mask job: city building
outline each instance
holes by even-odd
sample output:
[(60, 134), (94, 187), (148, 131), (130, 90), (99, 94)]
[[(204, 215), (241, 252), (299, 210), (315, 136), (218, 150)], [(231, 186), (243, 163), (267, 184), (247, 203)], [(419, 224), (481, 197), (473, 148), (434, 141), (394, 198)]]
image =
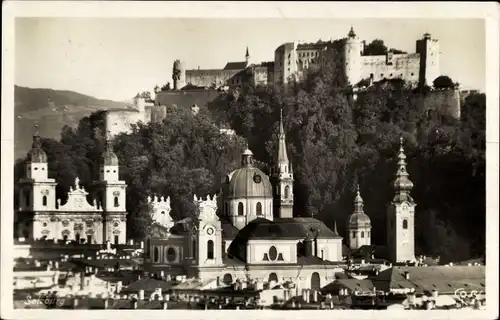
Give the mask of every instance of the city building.
[(32, 149), (28, 154), (25, 166), (25, 177), (19, 180), (19, 206), (15, 211), (15, 230), (16, 238), (23, 238), (27, 240), (37, 240), (48, 239), (68, 241), (75, 241), (79, 243), (100, 244), (110, 241), (117, 244), (126, 243), (126, 220), (127, 212), (125, 207), (126, 193), (126, 182), (119, 180), (119, 161), (112, 149), (111, 143), (106, 143), (106, 149), (102, 156), (100, 164), (100, 179), (96, 182), (97, 192), (93, 197), (93, 204), (89, 203), (88, 199), (89, 193), (81, 186), (77, 176), (74, 186), (69, 189), (67, 202), (62, 203), (60, 199), (56, 199), (56, 181), (48, 176), (48, 165), (47, 156), (42, 148), (40, 137), (37, 130), (33, 137)]
[[(322, 222), (311, 217), (293, 217), (293, 170), (287, 154), (285, 133), (281, 116), (280, 120), (278, 160), (270, 178), (254, 165), (253, 154), (248, 148), (242, 153), (241, 167), (228, 174), (218, 199), (214, 196), (201, 199), (195, 196), (194, 201), (198, 207), (198, 216), (194, 219), (187, 218), (174, 223), (168, 215), (169, 209), (164, 206), (156, 210), (161, 212), (146, 245), (148, 260), (144, 266), (153, 273), (164, 272), (173, 275), (185, 275), (206, 280), (220, 278), (223, 283), (230, 284), (240, 281), (248, 282), (283, 283), (291, 282), (304, 289), (318, 289), (335, 280), (335, 273), (342, 272), (348, 267), (348, 262), (344, 260), (342, 238), (338, 233), (335, 225), (331, 229)], [(404, 152), (401, 141), (398, 169), (394, 185), (396, 194), (390, 206), (388, 217), (395, 222), (387, 231), (390, 240), (386, 249), (394, 263), (415, 261), (413, 227), (413, 209), (415, 205), (409, 194), (412, 186), (405, 169)], [(355, 200), (355, 209), (349, 220), (350, 236), (349, 243), (354, 250), (370, 246), (370, 219), (363, 211), (362, 200), (358, 190)], [(156, 198), (150, 202), (157, 208), (161, 204)], [(223, 206), (217, 216), (218, 204)]]

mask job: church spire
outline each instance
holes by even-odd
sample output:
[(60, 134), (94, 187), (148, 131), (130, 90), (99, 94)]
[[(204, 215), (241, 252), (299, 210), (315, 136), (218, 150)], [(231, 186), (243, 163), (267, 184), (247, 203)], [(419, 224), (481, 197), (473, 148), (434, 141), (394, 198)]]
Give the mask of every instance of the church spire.
[(247, 65), (249, 62), (250, 56), (248, 47), (247, 45), (246, 50), (245, 58)]
[(348, 35), (349, 38), (355, 38), (356, 36), (356, 35), (354, 31), (352, 24), (349, 32)]
[(354, 212), (355, 214), (364, 213), (363, 208), (363, 200), (360, 194), (359, 184), (357, 184), (357, 192), (354, 203), (355, 208)]
[(284, 131), (283, 120), (282, 109), (280, 109), (280, 113), (279, 134), (279, 142), (278, 159), (278, 163), (280, 167), (280, 169), (283, 165), (287, 165), (290, 163), (289, 162), (286, 149), (286, 136)]
[(32, 144), (32, 148), (41, 148), (41, 139), (39, 134), (38, 125), (39, 124), (35, 124), (34, 127), (33, 140)]
[(409, 200), (409, 194), (413, 187), (413, 183), (409, 179), (409, 175), (406, 169), (406, 156), (404, 152), (403, 143), (403, 137), (400, 137), (400, 146), (398, 158), (398, 168), (396, 174), (396, 179), (394, 183), (394, 186), (396, 197), (403, 197), (407, 196)]

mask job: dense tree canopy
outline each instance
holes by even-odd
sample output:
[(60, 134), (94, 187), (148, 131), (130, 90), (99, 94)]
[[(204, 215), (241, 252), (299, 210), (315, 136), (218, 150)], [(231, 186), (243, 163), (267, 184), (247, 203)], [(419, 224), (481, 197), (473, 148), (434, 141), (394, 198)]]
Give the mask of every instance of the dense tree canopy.
[(453, 88), (455, 85), (452, 79), (449, 77), (445, 75), (442, 75), (433, 80), (433, 84), (434, 88), (439, 89), (444, 89)]

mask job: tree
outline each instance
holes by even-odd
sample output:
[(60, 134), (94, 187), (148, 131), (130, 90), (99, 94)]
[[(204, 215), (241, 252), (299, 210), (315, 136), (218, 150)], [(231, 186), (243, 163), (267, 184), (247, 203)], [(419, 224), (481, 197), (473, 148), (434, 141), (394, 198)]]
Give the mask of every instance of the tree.
[(364, 47), (364, 49), (363, 54), (368, 56), (377, 55), (384, 55), (386, 54), (388, 49), (385, 45), (383, 40), (379, 39), (376, 39)]
[(445, 75), (441, 75), (434, 80), (433, 83), (434, 88), (439, 89), (446, 89), (453, 88), (455, 85), (452, 79), (449, 77)]

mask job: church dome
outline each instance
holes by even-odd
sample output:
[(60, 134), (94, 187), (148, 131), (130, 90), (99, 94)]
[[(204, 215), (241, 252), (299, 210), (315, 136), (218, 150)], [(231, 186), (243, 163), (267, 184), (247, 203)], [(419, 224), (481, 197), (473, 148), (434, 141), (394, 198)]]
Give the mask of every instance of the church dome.
[(371, 221), (369, 217), (364, 213), (353, 213), (349, 218), (349, 227), (355, 228), (362, 227), (367, 227), (371, 226)]
[(40, 137), (37, 132), (33, 137), (32, 149), (29, 152), (27, 156), (27, 160), (28, 162), (37, 163), (46, 163), (47, 161), (47, 156), (41, 145), (41, 141)]
[(111, 143), (107, 140), (106, 143), (105, 151), (102, 156), (101, 163), (105, 166), (118, 166), (119, 162), (118, 158), (114, 152)]
[(234, 171), (228, 175), (228, 192), (227, 197), (230, 199), (252, 197), (259, 197), (272, 198), (272, 186), (268, 176), (258, 168), (254, 166), (252, 158), (253, 154), (248, 148), (242, 155), (242, 167)]
[(42, 148), (34, 148), (28, 153), (27, 160), (28, 161), (34, 163), (46, 163), (47, 161), (47, 156), (46, 154)]

